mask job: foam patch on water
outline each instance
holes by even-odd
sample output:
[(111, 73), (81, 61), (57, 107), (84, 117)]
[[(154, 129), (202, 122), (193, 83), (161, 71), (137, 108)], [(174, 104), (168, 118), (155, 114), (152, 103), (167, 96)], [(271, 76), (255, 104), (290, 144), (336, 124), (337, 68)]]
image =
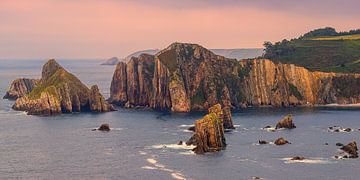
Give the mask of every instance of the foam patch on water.
[(194, 133), (194, 132), (187, 129), (184, 129), (183, 132), (190, 133)]
[(184, 142), (180, 145), (176, 144), (160, 144), (151, 146), (151, 148), (156, 149), (180, 149), (191, 150), (195, 148), (197, 146), (192, 145), (188, 145), (190, 146), (186, 145)]
[(147, 161), (151, 164), (156, 164), (158, 162), (154, 159), (148, 158)]
[(185, 155), (195, 155), (195, 153), (191, 150), (189, 151), (181, 152), (178, 154)]
[(332, 163), (328, 160), (321, 158), (313, 158), (301, 160), (290, 160), (293, 158), (282, 158), (281, 160), (285, 161), (283, 162), (287, 164), (297, 163), (312, 164), (329, 164)]
[(182, 174), (178, 173), (171, 173), (171, 175), (174, 179), (181, 180), (185, 180), (186, 179)]
[(241, 127), (241, 125), (234, 125), (235, 128)]
[(191, 125), (182, 124), (184, 125), (180, 125), (179, 127), (185, 128), (188, 127), (186, 128), (192, 127), (195, 125), (193, 124), (189, 124)]
[(262, 128), (262, 130), (266, 130), (268, 132), (275, 132), (277, 130), (281, 130), (281, 128), (279, 129), (274, 128), (276, 127), (272, 127), (268, 128)]
[(147, 162), (151, 164), (151, 166), (143, 166), (142, 169), (153, 170), (157, 170), (166, 172), (170, 173), (171, 177), (174, 179), (180, 180), (184, 180), (186, 179), (185, 176), (178, 171), (172, 169), (166, 168), (166, 166), (157, 162), (158, 161), (152, 158), (148, 158), (147, 161)]
[(147, 153), (143, 151), (139, 151), (139, 154), (144, 155), (148, 154)]

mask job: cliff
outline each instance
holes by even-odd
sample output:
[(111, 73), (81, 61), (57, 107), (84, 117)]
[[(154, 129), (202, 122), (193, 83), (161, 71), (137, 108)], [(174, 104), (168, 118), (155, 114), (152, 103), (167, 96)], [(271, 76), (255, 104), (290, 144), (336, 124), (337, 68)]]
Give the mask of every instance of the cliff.
[[(218, 102), (226, 108), (237, 108), (253, 106), (264, 106), (287, 107), (292, 106), (337, 103), (341, 104), (360, 103), (360, 74), (350, 74), (315, 72), (311, 72), (304, 68), (289, 64), (275, 63), (266, 59), (243, 60), (239, 61), (216, 55), (210, 51), (196, 44), (174, 43), (155, 55), (143, 55), (138, 58), (133, 58), (129, 63), (119, 63), (114, 73), (111, 89), (110, 101), (127, 107), (142, 106), (148, 106), (155, 109), (177, 112), (186, 112), (207, 109)], [(142, 87), (146, 83), (146, 88)]]
[(14, 99), (14, 100), (23, 96), (27, 94), (33, 90), (39, 83), (39, 80), (33, 79), (22, 78), (18, 78), (11, 83), (10, 87), (3, 98), (6, 99)]
[(87, 111), (104, 112), (114, 110), (113, 105), (108, 104), (100, 93), (98, 88), (96, 85), (89, 89), (77, 78), (72, 74), (68, 72), (54, 60), (50, 60), (43, 66), (42, 73), (42, 77), (38, 84), (29, 93), (22, 97), (17, 99), (12, 109), (25, 111), (29, 114), (40, 115), (50, 115), (63, 113), (80, 112)]

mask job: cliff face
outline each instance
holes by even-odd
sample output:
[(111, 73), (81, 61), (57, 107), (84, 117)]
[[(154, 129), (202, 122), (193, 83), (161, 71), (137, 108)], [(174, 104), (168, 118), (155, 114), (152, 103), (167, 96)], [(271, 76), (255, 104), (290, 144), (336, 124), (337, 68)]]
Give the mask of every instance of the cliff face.
[(62, 67), (54, 60), (50, 60), (43, 66), (42, 77), (38, 84), (31, 92), (16, 100), (13, 109), (18, 110), (25, 111), (29, 114), (40, 115), (48, 115), (64, 113), (88, 111), (104, 112), (114, 110), (113, 105), (108, 104), (100, 93), (98, 87), (94, 86), (90, 89), (85, 86), (82, 82)]
[(32, 89), (36, 87), (39, 83), (39, 80), (33, 79), (22, 78), (18, 78), (12, 82), (9, 89), (6, 93), (6, 95), (2, 98), (7, 99), (16, 99), (21, 97), (27, 94), (32, 91)]
[[(111, 87), (111, 102), (130, 106), (149, 106), (155, 109), (168, 110), (175, 112), (186, 112), (194, 110), (205, 110), (215, 104), (220, 103), (226, 109), (253, 106), (280, 106), (284, 107), (300, 105), (307, 105), (337, 103), (341, 104), (352, 103), (360, 103), (360, 74), (348, 74), (311, 72), (304, 68), (288, 64), (275, 63), (265, 59), (238, 61), (234, 59), (229, 59), (216, 55), (210, 51), (196, 44), (174, 43), (154, 56), (146, 55), (152, 60), (147, 63), (144, 57), (134, 58), (127, 64), (119, 63), (115, 71)], [(146, 84), (146, 88), (141, 89), (139, 84)], [(144, 73), (143, 66), (148, 70)]]

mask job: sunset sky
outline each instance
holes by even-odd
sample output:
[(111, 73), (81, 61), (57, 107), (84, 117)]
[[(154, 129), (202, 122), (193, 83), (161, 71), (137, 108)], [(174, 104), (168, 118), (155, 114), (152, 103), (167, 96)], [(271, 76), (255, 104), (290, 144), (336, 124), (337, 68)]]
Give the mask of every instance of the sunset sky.
[(304, 0), (300, 1), (284, 0), (196, 0), (183, 0), (179, 1), (161, 0), (28, 0), (0, 0), (0, 59), (46, 58), (107, 58), (113, 56), (123, 57), (135, 51), (140, 50), (158, 48), (163, 48), (175, 41), (197, 43), (209, 48), (252, 48), (261, 47), (264, 41), (276, 41), (286, 38), (293, 38), (315, 28), (330, 26), (342, 31), (360, 28), (360, 0)]

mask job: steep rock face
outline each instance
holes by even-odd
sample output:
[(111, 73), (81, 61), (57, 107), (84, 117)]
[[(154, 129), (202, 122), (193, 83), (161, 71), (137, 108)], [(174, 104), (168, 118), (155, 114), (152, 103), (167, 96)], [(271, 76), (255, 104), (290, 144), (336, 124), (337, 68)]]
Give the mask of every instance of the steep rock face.
[[(155, 109), (164, 110), (169, 110), (173, 112), (184, 112), (200, 110), (205, 110), (215, 104), (220, 103), (225, 109), (255, 106), (262, 106), (285, 107), (301, 105), (310, 105), (336, 103), (342, 104), (355, 103), (360, 103), (360, 74), (348, 74), (311, 72), (304, 68), (288, 64), (275, 63), (265, 59), (245, 60), (239, 61), (216, 55), (210, 51), (196, 44), (174, 43), (150, 58), (154, 59), (152, 66), (145, 66), (149, 68), (148, 73), (143, 73), (143, 77), (139, 76), (142, 63), (141, 57), (134, 59), (127, 64), (118, 65), (115, 71), (111, 91), (111, 102), (123, 105), (127, 103), (128, 107), (137, 106), (149, 106)], [(225, 119), (224, 124), (225, 128), (233, 126), (229, 123)], [(140, 90), (140, 84), (147, 84), (146, 89)], [(232, 116), (226, 116), (229, 120)]]
[(11, 83), (9, 90), (8, 90), (3, 98), (6, 99), (14, 99), (14, 100), (23, 96), (27, 94), (32, 91), (32, 89), (38, 85), (39, 81), (39, 80), (34, 79), (22, 78), (18, 78)]
[(114, 109), (111, 105), (106, 102), (96, 86), (92, 86), (91, 90), (81, 83), (82, 82), (62, 67), (54, 60), (50, 60), (43, 66), (42, 77), (38, 85), (29, 93), (21, 98), (17, 99), (13, 107), (14, 109), (28, 112), (28, 114), (41, 115), (48, 115), (64, 113), (87, 111), (106, 112)]
[(186, 144), (189, 145), (197, 145), (193, 150), (196, 154), (202, 154), (208, 152), (214, 152), (219, 151), (225, 149), (226, 145), (226, 140), (224, 135), (223, 120), (223, 111), (220, 104), (213, 105), (208, 111), (209, 113), (201, 119), (195, 122), (195, 133)]

